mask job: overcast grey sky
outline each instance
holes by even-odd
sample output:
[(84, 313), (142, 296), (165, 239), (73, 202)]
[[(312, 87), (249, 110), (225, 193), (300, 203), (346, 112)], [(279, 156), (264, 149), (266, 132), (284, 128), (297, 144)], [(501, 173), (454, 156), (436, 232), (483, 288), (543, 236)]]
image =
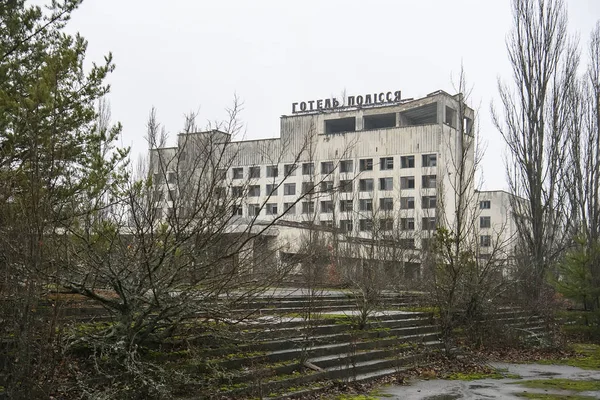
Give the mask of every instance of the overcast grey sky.
[[(497, 78), (510, 79), (511, 73), (506, 57), (505, 38), (511, 27), (510, 0), (369, 0), (310, 1), (144, 0), (86, 0), (74, 14), (68, 30), (80, 32), (89, 41), (88, 61), (100, 60), (111, 50), (117, 67), (110, 78), (112, 117), (124, 125), (123, 144), (132, 146), (134, 157), (145, 151), (145, 123), (151, 106), (156, 106), (159, 119), (171, 134), (171, 144), (183, 125), (183, 114), (192, 110), (200, 110), (200, 122), (223, 118), (235, 92), (244, 102), (243, 120), (246, 125), (246, 138), (278, 137), (280, 115), (290, 113), (292, 102), (338, 95), (345, 89), (349, 95), (401, 89), (404, 98), (417, 98), (439, 89), (454, 94), (453, 82), (463, 64), (472, 88), (471, 105), (478, 110), (481, 134), (487, 144), (483, 165), (485, 189), (505, 188), (502, 139), (491, 124), (490, 103), (497, 94)], [(590, 31), (600, 17), (600, 0), (567, 0), (571, 30), (580, 35), (582, 48), (586, 46)]]

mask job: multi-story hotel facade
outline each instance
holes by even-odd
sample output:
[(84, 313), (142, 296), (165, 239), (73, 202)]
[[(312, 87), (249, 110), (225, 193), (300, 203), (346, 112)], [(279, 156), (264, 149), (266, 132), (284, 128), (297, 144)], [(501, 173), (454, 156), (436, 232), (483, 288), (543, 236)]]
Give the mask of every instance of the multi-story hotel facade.
[[(419, 253), (438, 225), (453, 226), (456, 213), (456, 187), (461, 175), (457, 169), (461, 162), (465, 171), (473, 171), (475, 152), (472, 137), (474, 113), (462, 100), (462, 95), (437, 91), (418, 99), (402, 99), (399, 90), (351, 97), (340, 100), (332, 98), (293, 103), (291, 115), (282, 115), (280, 137), (271, 139), (234, 141), (229, 134), (220, 131), (180, 133), (176, 147), (156, 149), (162, 160), (190, 159), (190, 143), (207, 141), (216, 146), (228, 146), (224, 152), (210, 152), (203, 162), (209, 159), (221, 181), (222, 191), (233, 199), (230, 224), (239, 227), (249, 223), (272, 225), (265, 233), (287, 254), (300, 251), (303, 236), (310, 230), (326, 232), (336, 236), (349, 247), (364, 246), (371, 240), (382, 240), (393, 246), (397, 245), (406, 250), (400, 262), (410, 263), (413, 276)], [(497, 213), (486, 217), (494, 217), (494, 226), (504, 225), (508, 213), (498, 208)], [(172, 196), (163, 196), (167, 215), (175, 205)], [(474, 179), (467, 179), (468, 190), (479, 195), (487, 192), (475, 192)], [(178, 162), (177, 170), (165, 171), (167, 175), (183, 174)], [(172, 191), (172, 187), (159, 186), (157, 190)], [(499, 200), (490, 193), (494, 208)], [(489, 240), (480, 237), (479, 242), (485, 246)], [(168, 185), (168, 177), (161, 184)], [(159, 173), (156, 162), (154, 173)]]

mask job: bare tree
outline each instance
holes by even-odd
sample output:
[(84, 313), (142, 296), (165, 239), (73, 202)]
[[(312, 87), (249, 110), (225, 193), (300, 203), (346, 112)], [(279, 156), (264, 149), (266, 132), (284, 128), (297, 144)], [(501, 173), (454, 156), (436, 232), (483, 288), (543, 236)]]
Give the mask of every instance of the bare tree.
[(512, 205), (519, 236), (520, 263), (523, 270), (531, 275), (523, 281), (529, 286), (527, 292), (535, 297), (539, 296), (544, 285), (545, 274), (564, 249), (572, 232), (568, 215), (570, 210), (564, 176), (567, 157), (566, 147), (569, 116), (571, 106), (568, 93), (572, 89), (578, 62), (576, 42), (569, 42), (567, 31), (567, 13), (563, 0), (512, 0), (513, 28), (507, 40), (508, 55), (513, 69), (513, 86), (499, 82), (499, 87), (502, 109), (500, 113), (492, 108), (493, 121), (505, 140), (509, 151), (506, 162), (508, 183), (514, 200)]

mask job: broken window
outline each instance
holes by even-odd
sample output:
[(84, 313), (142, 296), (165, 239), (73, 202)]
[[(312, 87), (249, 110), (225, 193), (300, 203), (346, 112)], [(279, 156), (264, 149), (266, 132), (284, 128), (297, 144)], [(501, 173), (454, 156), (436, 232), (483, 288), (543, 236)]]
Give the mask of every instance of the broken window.
[(249, 167), (249, 176), (251, 179), (254, 178), (260, 178), (260, 166)]
[(340, 200), (340, 211), (343, 212), (349, 212), (353, 210), (353, 200)]
[(321, 192), (330, 193), (328, 192), (333, 192), (334, 184), (334, 182), (332, 181), (324, 181), (322, 182), (321, 183)]
[(422, 178), (422, 188), (436, 188), (437, 183), (437, 179), (436, 175), (423, 175)]
[(343, 173), (349, 173), (353, 172), (353, 160), (342, 160), (344, 161), (340, 161), (340, 172)]
[(383, 178), (380, 178), (379, 181), (379, 189), (385, 191), (393, 190), (393, 178), (391, 177), (387, 177)]
[(260, 196), (260, 185), (252, 185), (248, 187), (248, 197), (256, 197)]
[(348, 117), (350, 118), (333, 119), (325, 121), (325, 134), (331, 134), (345, 132), (352, 132), (356, 130), (356, 117)]
[(413, 209), (415, 208), (414, 197), (401, 197), (400, 201), (400, 205), (401, 209)]
[(415, 229), (415, 227), (414, 218), (401, 218), (400, 221), (400, 229), (404, 231), (411, 231)]
[(251, 217), (258, 216), (260, 212), (260, 205), (258, 204), (249, 204), (248, 207), (248, 216)]
[(387, 128), (396, 127), (396, 113), (388, 113), (386, 114), (367, 115), (363, 117), (363, 130), (369, 130)]
[(331, 161), (327, 161), (329, 162), (321, 162), (321, 174), (331, 174), (334, 170), (334, 163)]
[(269, 215), (277, 215), (278, 213), (277, 203), (267, 203), (266, 206), (266, 214)]
[(373, 227), (373, 223), (372, 219), (360, 219), (359, 222), (359, 230), (362, 231), (372, 231)]
[(241, 167), (237, 168), (233, 168), (232, 170), (233, 174), (233, 179), (242, 179), (243, 177), (243, 168)]
[(373, 209), (373, 203), (372, 199), (360, 199), (359, 204), (360, 211), (372, 211)]
[(392, 211), (393, 209), (393, 198), (381, 198), (380, 201), (380, 210), (385, 211)]
[(303, 163), (302, 166), (302, 171), (303, 175), (313, 175), (314, 173), (314, 163)]
[(422, 156), (422, 167), (435, 167), (437, 164), (437, 155), (435, 154), (425, 154), (423, 155)]
[(294, 183), (287, 183), (285, 184), (284, 185), (284, 195), (295, 195), (296, 193), (296, 184)]
[(276, 166), (268, 166), (267, 165), (266, 170), (267, 177), (277, 177), (278, 175), (278, 167)]
[(414, 168), (415, 164), (415, 159), (414, 155), (410, 155), (412, 156), (402, 156), (401, 159), (401, 168)]
[(415, 187), (415, 180), (414, 176), (409, 176), (405, 177), (401, 177), (401, 188), (404, 189), (414, 189)]
[(490, 228), (491, 226), (491, 217), (487, 216), (483, 216), (481, 217), (480, 218), (480, 228)]
[(373, 169), (373, 159), (361, 159), (359, 162), (359, 169), (361, 172), (364, 171), (372, 171)]
[(423, 196), (422, 199), (422, 208), (425, 209), (432, 209), (436, 208), (436, 196)]
[(295, 203), (284, 203), (284, 213), (291, 215), (294, 215), (295, 213)]
[(353, 221), (350, 219), (346, 219), (344, 220), (340, 220), (340, 229), (344, 232), (352, 232), (353, 230)]
[(436, 218), (434, 217), (423, 217), (422, 220), (422, 229), (425, 230), (435, 230), (436, 228)]
[(284, 167), (284, 175), (287, 176), (291, 176), (295, 175), (296, 168), (297, 168), (296, 164), (285, 164)]
[(446, 106), (445, 119), (445, 123), (450, 126), (455, 128), (456, 126), (456, 114), (457, 112), (453, 108)]
[(359, 190), (362, 192), (369, 192), (373, 191), (373, 185), (374, 187), (373, 180), (374, 179), (360, 179), (359, 182)]
[(392, 170), (393, 168), (393, 157), (384, 157), (380, 158), (380, 170)]
[(333, 201), (329, 200), (323, 200), (325, 201), (321, 201), (321, 204), (320, 209), (321, 213), (333, 213), (334, 211), (334, 205)]
[(430, 124), (438, 124), (437, 111), (437, 103), (435, 102), (429, 104), (407, 110), (403, 111), (399, 113), (399, 120), (400, 126), (412, 126)]
[(277, 190), (278, 188), (276, 184), (267, 184), (266, 187), (266, 194), (269, 195), (276, 196), (277, 194)]
[(314, 213), (314, 202), (310, 202), (306, 201), (302, 203), (302, 213), (305, 214), (309, 214)]
[(393, 222), (394, 222), (392, 218), (384, 218), (379, 220), (379, 229), (382, 231), (389, 231), (393, 230)]
[(314, 188), (314, 183), (312, 182), (303, 182), (302, 185), (302, 194), (308, 194), (313, 192)]
[(483, 247), (490, 247), (491, 245), (491, 236), (489, 235), (481, 235), (480, 238), (480, 246)]
[(351, 180), (340, 180), (340, 192), (345, 193), (352, 192), (353, 190), (353, 181)]

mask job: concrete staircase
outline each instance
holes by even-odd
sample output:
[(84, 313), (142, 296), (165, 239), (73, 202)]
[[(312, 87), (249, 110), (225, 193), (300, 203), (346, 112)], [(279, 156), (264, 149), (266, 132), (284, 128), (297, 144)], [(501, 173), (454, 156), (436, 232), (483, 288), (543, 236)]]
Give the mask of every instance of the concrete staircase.
[(416, 299), (391, 296), (383, 301), (390, 310), (375, 313), (363, 329), (357, 329), (355, 313), (356, 302), (346, 296), (328, 296), (318, 299), (310, 299), (311, 310), (318, 310), (310, 321), (301, 317), (309, 304), (305, 296), (294, 298), (287, 297), (279, 302), (282, 307), (271, 308), (272, 298), (263, 312), (268, 313), (257, 321), (238, 326), (234, 346), (207, 348), (202, 354), (208, 361), (206, 371), (196, 368), (196, 372), (207, 373), (217, 371), (216, 377), (211, 383), (210, 393), (199, 393), (192, 386), (188, 391), (199, 395), (181, 397), (186, 399), (215, 398), (235, 398), (254, 397), (274, 399), (293, 398), (323, 391), (336, 382), (368, 381), (393, 374), (417, 363), (424, 352), (440, 348), (439, 331), (431, 313), (402, 311), (397, 308), (413, 304)]

